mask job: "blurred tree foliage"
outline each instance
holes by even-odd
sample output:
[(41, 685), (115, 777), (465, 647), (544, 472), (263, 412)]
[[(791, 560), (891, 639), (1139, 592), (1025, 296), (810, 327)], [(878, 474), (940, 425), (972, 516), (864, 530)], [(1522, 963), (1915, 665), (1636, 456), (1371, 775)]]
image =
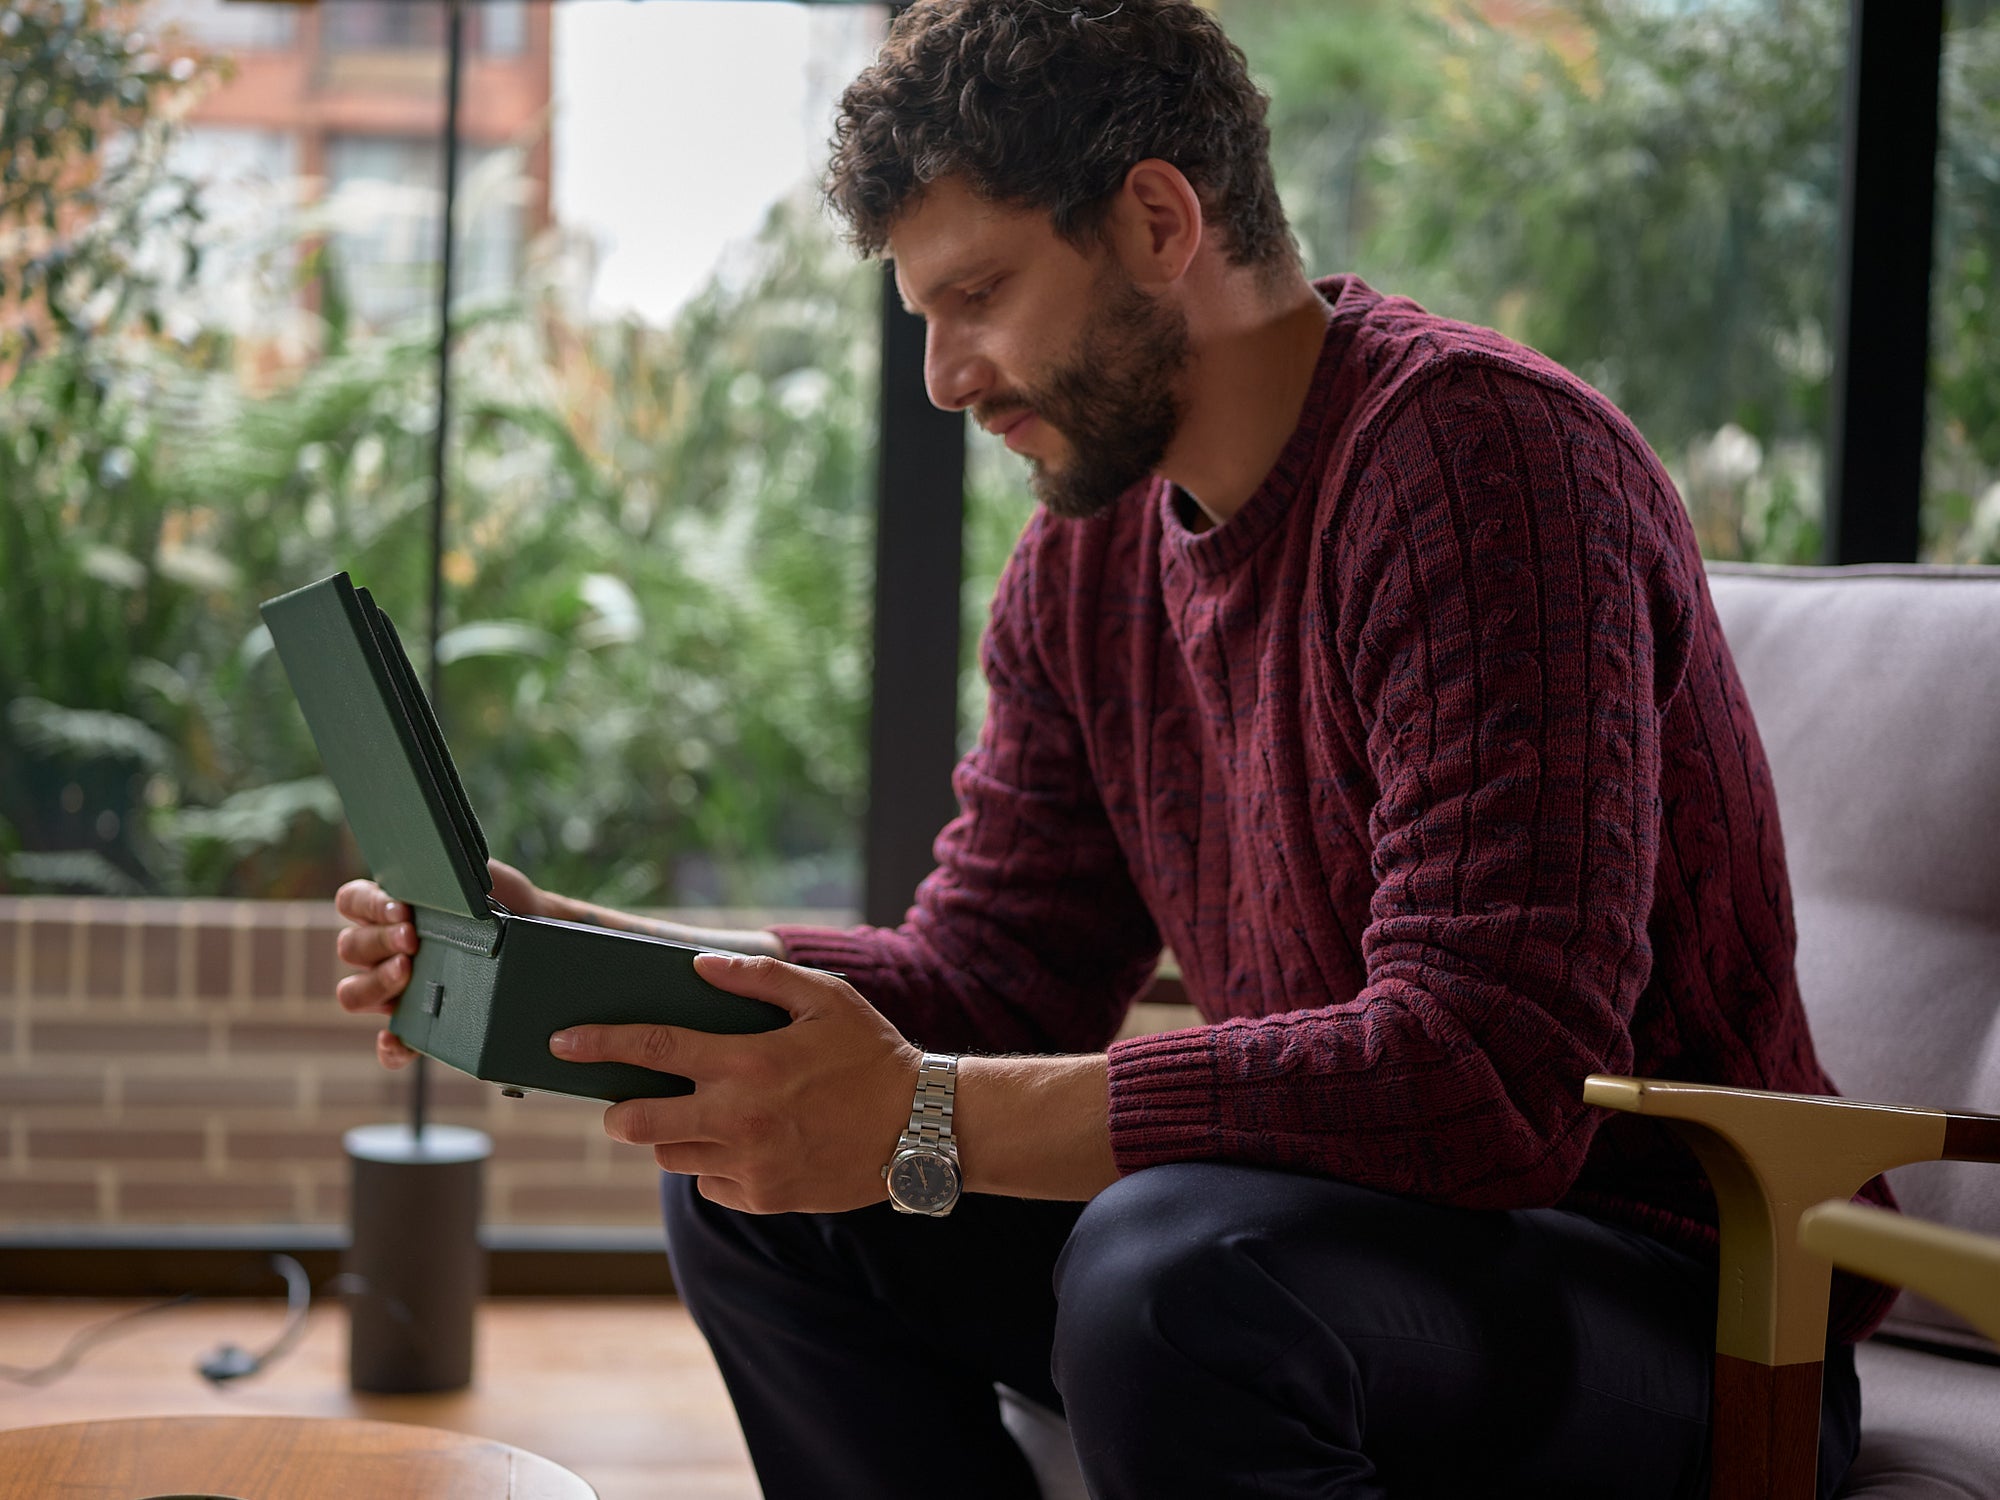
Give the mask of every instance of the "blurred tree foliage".
[[(444, 723), (491, 844), (557, 888), (606, 901), (840, 904), (849, 886), (865, 706), (872, 441), (872, 278), (835, 245), (806, 203), (780, 204), (759, 240), (665, 332), (628, 323), (574, 327), (550, 298), (464, 315), (456, 380), (447, 623), (439, 645)], [(333, 330), (324, 356), (269, 390), (247, 389), (227, 354), (137, 340), (95, 349), (106, 370), (99, 437), (124, 443), (115, 470), (23, 441), (54, 403), (63, 368), (44, 361), (17, 375), (0, 416), (0, 450), (28, 456), (8, 518), (7, 611), (22, 625), (7, 713), (48, 764), (10, 756), (0, 771), (16, 884), (274, 894), (324, 893), (358, 866), (254, 604), (343, 567), (365, 582), (417, 642), (425, 607), (433, 341), (422, 329), (367, 339)], [(68, 798), (77, 815), (51, 828), (36, 816)], [(17, 585), (31, 578), (61, 582), (48, 597)]]
[[(161, 313), (198, 272), (200, 203), (162, 169), (163, 143), (198, 64), (165, 58), (118, 4), (29, 0), (0, 12), (0, 144), (8, 170), (0, 261), (9, 331), (0, 446), (0, 889), (320, 895), (360, 866), (255, 609), (256, 601), (347, 567), (419, 638), (426, 587), (434, 334), (421, 326), (376, 333), (348, 326), (338, 269), (321, 257), (296, 269), (326, 275), (316, 359), (283, 368), (217, 330), (164, 338)], [(874, 287), (802, 200), (777, 206), (761, 236), (666, 329), (578, 323), (550, 285), (531, 283), (514, 306), (466, 313), (458, 330), (447, 621), (439, 652), (446, 724), (494, 846), (559, 888), (611, 901), (842, 902), (851, 886), (865, 705)]]
[(447, 726), (491, 840), (557, 888), (624, 903), (675, 900), (744, 905), (845, 904), (852, 899), (863, 777), (872, 546), (876, 274), (851, 261), (804, 197), (777, 206), (759, 238), (662, 333), (630, 322), (578, 330), (552, 313), (495, 319), (465, 362), (483, 373), (457, 393), (464, 412), (459, 493), (467, 498), (446, 567), (459, 623), (442, 638)]
[(149, 865), (171, 862), (145, 839), (139, 814), (145, 789), (174, 757), (170, 739), (131, 711), (132, 697), (159, 692), (134, 646), (171, 635), (186, 612), (186, 592), (133, 595), (138, 556), (160, 553), (166, 573), (200, 573), (203, 554), (162, 533), (164, 512), (141, 465), (151, 426), (120, 371), (132, 341), (159, 330), (157, 294), (177, 251), (190, 256), (199, 210), (192, 186), (166, 172), (162, 158), (173, 115), (204, 66), (166, 53), (137, 25), (136, 7), (107, 0), (11, 0), (0, 14), (0, 527), (0, 847), (16, 877), (118, 890), (140, 888)]
[(1993, 0), (1953, 0), (1942, 78), (1942, 109), (1931, 378), (1930, 437), (1926, 458), (1926, 544), (1940, 558), (2000, 560), (2000, 4)]
[(10, 0), (0, 14), (0, 370), (10, 369), (54, 338), (68, 343), (100, 337), (157, 317), (152, 296), (166, 267), (157, 253), (149, 264), (145, 249), (193, 251), (184, 230), (201, 217), (193, 185), (164, 171), (163, 148), (191, 85), (217, 64), (170, 52), (140, 28), (137, 0)]
[[(157, 145), (183, 82), (108, 0), (3, 0), (0, 55), (0, 310), (13, 330), (0, 381), (0, 886), (263, 895), (322, 894), (360, 867), (257, 615), (254, 601), (347, 567), (418, 637), (426, 596), (432, 333), (350, 327), (330, 262), (278, 258), (279, 278), (323, 277), (312, 358), (277, 360), (216, 328), (165, 338), (156, 329), (199, 207), (161, 175)], [(493, 846), (556, 888), (614, 903), (843, 904), (853, 896), (867, 693), (876, 287), (803, 200), (779, 205), (762, 232), (666, 330), (578, 316), (545, 255), (510, 303), (460, 314), (442, 670), (445, 728)], [(1312, 267), (1345, 270), (1536, 344), (1619, 399), (1671, 464), (1711, 556), (1816, 557), (1845, 33), (1841, 0), (1666, 5), (1630, 0), (1498, 5), (1388, 0), (1222, 0), (1223, 17), (1269, 90), (1280, 183)], [(1986, 0), (1957, 0), (1947, 60), (1929, 517), (1939, 554), (2000, 557), (2000, 303), (2000, 17)], [(975, 433), (969, 473), (964, 613), (968, 668), (997, 574), (1032, 504), (1013, 458)], [(77, 107), (24, 96), (29, 25), (40, 88), (70, 87)], [(962, 698), (968, 735), (983, 712), (983, 687), (969, 669)], [(95, 155), (81, 122), (131, 143)], [(308, 216), (286, 243), (324, 243)]]
[[(1833, 306), (1847, 6), (1840, 0), (1665, 5), (1638, 0), (1402, 4), (1395, 0), (1223, 0), (1223, 16), (1273, 97), (1274, 157), (1309, 264), (1320, 270), (1355, 270), (1444, 314), (1492, 325), (1578, 371), (1624, 407), (1676, 472), (1709, 556), (1816, 562)], [(1934, 549), (1964, 553), (1973, 488), (2000, 477), (1991, 269), (2000, 240), (2000, 25), (1990, 4), (1959, 0), (1946, 53), (1930, 506)]]

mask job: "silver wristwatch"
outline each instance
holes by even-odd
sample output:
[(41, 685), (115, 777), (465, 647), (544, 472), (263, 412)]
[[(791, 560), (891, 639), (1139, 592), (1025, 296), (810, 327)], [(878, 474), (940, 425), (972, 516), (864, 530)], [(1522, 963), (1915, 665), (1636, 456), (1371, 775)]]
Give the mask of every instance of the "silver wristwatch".
[(960, 1197), (961, 1179), (957, 1146), (953, 1133), (953, 1110), (958, 1059), (955, 1055), (927, 1053), (922, 1056), (911, 1117), (889, 1163), (881, 1169), (893, 1206), (901, 1212), (941, 1217), (949, 1213)]

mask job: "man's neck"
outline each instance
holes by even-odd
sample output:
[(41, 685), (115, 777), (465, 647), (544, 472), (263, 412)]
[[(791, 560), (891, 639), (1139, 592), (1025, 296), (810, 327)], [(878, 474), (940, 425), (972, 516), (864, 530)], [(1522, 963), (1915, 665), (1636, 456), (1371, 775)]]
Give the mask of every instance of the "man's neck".
[(1218, 526), (1230, 520), (1259, 488), (1295, 430), (1313, 379), (1331, 310), (1302, 275), (1274, 291), (1237, 273), (1209, 299), (1203, 313), (1190, 309), (1195, 351), (1189, 368), (1185, 416), (1160, 472), (1189, 494), (1207, 519)]

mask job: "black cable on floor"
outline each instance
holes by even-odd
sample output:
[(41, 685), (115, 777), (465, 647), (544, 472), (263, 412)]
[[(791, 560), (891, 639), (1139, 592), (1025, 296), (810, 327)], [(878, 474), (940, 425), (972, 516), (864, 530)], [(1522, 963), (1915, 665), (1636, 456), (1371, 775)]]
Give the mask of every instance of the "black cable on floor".
[(32, 1387), (47, 1386), (70, 1372), (86, 1351), (109, 1338), (121, 1326), (150, 1315), (200, 1300), (198, 1294), (188, 1293), (147, 1306), (115, 1314), (80, 1330), (69, 1339), (55, 1359), (39, 1367), (30, 1368), (0, 1364), (0, 1380)]
[[(222, 1344), (196, 1363), (195, 1369), (204, 1379), (218, 1386), (259, 1374), (287, 1354), (303, 1335), (313, 1295), (309, 1277), (300, 1262), (290, 1255), (272, 1254), (268, 1263), (287, 1282), (287, 1320), (278, 1338), (262, 1352), (254, 1354), (233, 1343)], [(203, 1300), (199, 1294), (189, 1293), (116, 1314), (77, 1331), (49, 1363), (32, 1368), (0, 1364), (0, 1381), (35, 1387), (48, 1386), (71, 1372), (86, 1352), (115, 1335), (126, 1324), (157, 1313)], [(331, 1279), (321, 1292), (336, 1293), (367, 1290), (358, 1277), (345, 1273)]]

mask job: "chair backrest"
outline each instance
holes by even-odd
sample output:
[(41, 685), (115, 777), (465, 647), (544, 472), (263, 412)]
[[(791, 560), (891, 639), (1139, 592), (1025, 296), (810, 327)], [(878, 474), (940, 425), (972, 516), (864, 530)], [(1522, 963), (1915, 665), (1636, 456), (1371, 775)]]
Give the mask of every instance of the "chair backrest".
[[(1775, 569), (1716, 564), (1710, 568), (1710, 587), (1773, 769), (1796, 908), (1800, 984), (1821, 1058), (1843, 1094), (1875, 1100), (2000, 1112), (2000, 569), (1897, 568)], [(1929, 1162), (1891, 1174), (1902, 1205), (1914, 1215), (1970, 1229), (2000, 1232), (2000, 1169)], [(1992, 1347), (1957, 1315), (1906, 1292), (1891, 1315), (1896, 1331), (1949, 1344)]]

